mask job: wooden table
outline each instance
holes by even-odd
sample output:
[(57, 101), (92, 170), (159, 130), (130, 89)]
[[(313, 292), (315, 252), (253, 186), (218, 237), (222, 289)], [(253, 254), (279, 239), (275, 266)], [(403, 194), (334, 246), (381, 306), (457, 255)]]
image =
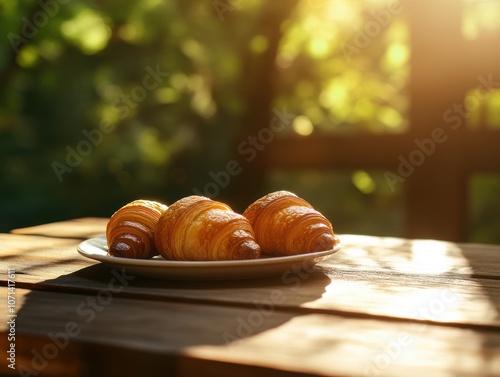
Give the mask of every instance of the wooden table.
[[(339, 235), (344, 249), (324, 260), (314, 271), (295, 271), (287, 276), (235, 281), (190, 282), (159, 280), (136, 277), (83, 257), (76, 252), (76, 247), (82, 240), (103, 234), (107, 219), (86, 218), (16, 230), (9, 234), (0, 234), (1, 284), (1, 374), (40, 376), (154, 375), (177, 376), (426, 376), (500, 376), (500, 247), (435, 241), (348, 235)], [(14, 343), (15, 370), (9, 368), (9, 351)]]

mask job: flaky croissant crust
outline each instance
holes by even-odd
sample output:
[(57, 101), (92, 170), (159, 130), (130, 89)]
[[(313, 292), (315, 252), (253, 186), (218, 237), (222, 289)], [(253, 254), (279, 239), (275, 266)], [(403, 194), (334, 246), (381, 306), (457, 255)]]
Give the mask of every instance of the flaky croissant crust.
[(155, 201), (139, 199), (129, 203), (117, 210), (111, 217), (107, 224), (106, 231), (106, 236), (108, 247), (108, 253), (113, 256), (141, 259), (151, 258), (158, 254), (154, 245), (154, 234), (158, 220), (162, 214), (168, 207), (161, 203)]
[(263, 253), (286, 255), (293, 255), (332, 249), (337, 241), (334, 235), (331, 223), (307, 201), (288, 191), (278, 191), (269, 194), (257, 200), (246, 208), (243, 214), (249, 221), (255, 232), (256, 241), (260, 244)]
[(231, 260), (252, 259), (260, 257), (260, 246), (254, 241), (254, 233), (247, 219), (240, 214), (233, 212), (231, 208), (225, 204), (202, 196), (193, 195), (183, 198), (172, 204), (159, 219), (155, 236), (155, 245), (160, 254), (166, 259), (173, 260)]

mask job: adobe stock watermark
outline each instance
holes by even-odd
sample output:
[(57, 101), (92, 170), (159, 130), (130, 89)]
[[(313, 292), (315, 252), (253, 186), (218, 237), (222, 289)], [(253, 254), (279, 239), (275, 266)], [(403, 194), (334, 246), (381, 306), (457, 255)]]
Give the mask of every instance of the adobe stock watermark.
[[(83, 138), (74, 146), (67, 145), (65, 149), (67, 152), (64, 162), (56, 161), (51, 162), (51, 166), (59, 182), (62, 183), (64, 174), (71, 173), (74, 169), (80, 165), (84, 158), (90, 155), (96, 147), (102, 143), (105, 135), (110, 133), (114, 130), (116, 126), (115, 122), (108, 119), (103, 119), (97, 127), (90, 130), (82, 129)], [(154, 69), (148, 65), (145, 69), (147, 73), (143, 78), (141, 84), (132, 88), (129, 94), (125, 94), (118, 86), (119, 96), (113, 101), (113, 105), (118, 113), (118, 121), (124, 120), (130, 113), (132, 109), (136, 108), (139, 103), (145, 100), (149, 92), (157, 88), (162, 81), (169, 75), (167, 72), (162, 71), (159, 64)]]
[(7, 367), (11, 369), (16, 369), (16, 320), (17, 316), (16, 301), (16, 271), (15, 267), (8, 267), (6, 275), (7, 275), (7, 309), (6, 322), (8, 326), (8, 329), (6, 337), (7, 343), (6, 343), (8, 348), (6, 352), (8, 357), (6, 358), (8, 362)]
[(359, 29), (353, 34), (348, 42), (342, 44), (341, 48), (345, 58), (350, 62), (353, 55), (359, 54), (367, 47), (391, 24), (394, 16), (399, 14), (404, 10), (403, 1), (407, 2), (412, 0), (398, 0), (396, 1), (389, 1), (386, 7), (377, 11), (371, 12), (372, 19), (365, 23), (362, 28)]
[(124, 288), (128, 285), (130, 281), (135, 279), (135, 276), (127, 274), (124, 267), (119, 271), (114, 269), (110, 272), (113, 276), (109, 281), (106, 288), (100, 289), (94, 297), (88, 297), (76, 307), (75, 311), (79, 317), (79, 321), (75, 321), (71, 320), (66, 323), (63, 331), (53, 333), (49, 332), (46, 336), (50, 339), (41, 349), (33, 348), (31, 352), (32, 357), (30, 366), (19, 365), (18, 370), (19, 374), (24, 377), (37, 376), (48, 366), (50, 361), (56, 358), (68, 345), (71, 339), (79, 335), (82, 330), (82, 326), (91, 323), (96, 317), (96, 313), (102, 312), (106, 307), (110, 305), (115, 294), (122, 292)]
[[(225, 344), (231, 352), (234, 342), (254, 334), (264, 323), (265, 319), (270, 317), (274, 313), (276, 305), (282, 304), (286, 301), (287, 297), (284, 291), (280, 289), (273, 289), (269, 294), (269, 298), (258, 301), (252, 301), (255, 308), (249, 312), (246, 316), (237, 316), (236, 323), (234, 332), (225, 331), (222, 335)], [(314, 265), (310, 265), (306, 260), (301, 265), (297, 265), (284, 272), (281, 278), (282, 283), (286, 285), (291, 286), (290, 293), (296, 292), (302, 282), (309, 278), (314, 269)]]
[(220, 21), (224, 21), (225, 17), (226, 12), (232, 12), (238, 8), (239, 7), (240, 7), (243, 0), (213, 0), (212, 2), (212, 6), (216, 13)]
[[(407, 349), (418, 340), (419, 335), (423, 333), (429, 326), (426, 322), (420, 323), (413, 323), (410, 328), (411, 330), (407, 332), (400, 332), (391, 340), (380, 345), (380, 351), (376, 354), (364, 365), (362, 374), (352, 377), (378, 377), (384, 374), (397, 359), (402, 356), (406, 349)], [(446, 310), (446, 308), (456, 300), (456, 294), (450, 291), (442, 290), (431, 300), (419, 305), (414, 311), (410, 312), (409, 317), (424, 321), (437, 321), (442, 317)]]
[(38, 0), (37, 3), (40, 8), (38, 11), (34, 12), (30, 19), (24, 16), (21, 18), (22, 24), (20, 35), (12, 32), (8, 32), (7, 36), (12, 47), (16, 53), (19, 51), (22, 46), (27, 44), (38, 34), (39, 30), (47, 25), (51, 18), (53, 18), (60, 12), (60, 5), (68, 4), (71, 0)]
[(488, 98), (494, 90), (500, 88), (500, 81), (494, 81), (491, 73), (486, 78), (482, 76), (477, 77), (479, 84), (471, 95), (466, 97), (462, 104), (455, 103), (443, 113), (443, 121), (449, 125), (448, 129), (441, 127), (437, 127), (432, 130), (428, 138), (414, 140), (415, 148), (409, 152), (407, 156), (399, 155), (397, 173), (386, 171), (384, 177), (389, 187), (393, 193), (396, 188), (397, 184), (402, 183), (414, 173), (417, 167), (421, 166), (426, 160), (434, 154), (437, 149), (438, 145), (442, 144), (448, 140), (450, 135), (450, 131), (457, 131), (463, 124), (465, 119), (469, 117), (471, 112), (475, 111), (483, 100)]
[[(264, 127), (259, 130), (256, 135), (252, 135), (238, 145), (237, 150), (238, 154), (244, 157), (246, 162), (250, 163), (255, 160), (259, 152), (263, 151), (271, 142), (275, 140), (275, 135), (280, 132), (284, 131), (292, 122), (296, 115), (287, 112), (285, 107), (282, 112), (275, 108), (273, 110), (273, 116), (268, 127)], [(224, 169), (217, 172), (211, 171), (209, 173), (210, 181), (205, 184), (202, 191), (195, 187), (193, 191), (196, 195), (205, 196), (213, 199), (219, 195), (220, 190), (228, 186), (232, 178), (240, 174), (244, 170), (238, 161), (233, 159), (227, 162)]]

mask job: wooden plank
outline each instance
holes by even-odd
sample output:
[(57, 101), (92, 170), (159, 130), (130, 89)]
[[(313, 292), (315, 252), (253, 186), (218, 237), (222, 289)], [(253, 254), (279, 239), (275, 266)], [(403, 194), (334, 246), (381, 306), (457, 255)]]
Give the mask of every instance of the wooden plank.
[(12, 230), (11, 233), (15, 234), (32, 235), (40, 235), (59, 238), (72, 238), (85, 239), (102, 235), (104, 234), (106, 225), (109, 219), (103, 218), (87, 217), (89, 218), (82, 218), (33, 226), (31, 227), (21, 228)]
[[(0, 252), (0, 259), (5, 268), (12, 267), (16, 269), (18, 278), (20, 283), (29, 282), (33, 283), (63, 275), (72, 273), (76, 270), (83, 268), (89, 265), (88, 261), (82, 259), (76, 252), (76, 246), (82, 241), (77, 239), (58, 238), (54, 238), (43, 236), (30, 236), (15, 234), (0, 234), (0, 245), (2, 245)], [(6, 278), (5, 271), (1, 271), (0, 281), (5, 282)]]
[[(266, 152), (269, 160), (268, 162), (271, 169), (289, 169), (294, 170), (311, 168), (318, 169), (343, 169), (347, 168), (358, 169), (362, 168), (387, 169), (397, 169), (399, 163), (398, 156), (404, 154), (416, 147), (410, 134), (399, 134), (395, 135), (387, 134), (377, 135), (361, 134), (356, 136), (328, 135), (301, 137), (288, 137), (274, 141), (271, 148)], [(370, 155), (368, 159), (366, 153), (358, 153), (353, 151), (366, 151), (368, 145), (370, 149)]]
[[(116, 294), (121, 297), (142, 298), (150, 300), (202, 303), (225, 306), (232, 305), (251, 307), (270, 304), (303, 313), (326, 312), (351, 316), (375, 316), (400, 319), (412, 318), (418, 320), (472, 326), (500, 327), (500, 281), (498, 277), (498, 252), (500, 248), (472, 245), (461, 247), (451, 243), (421, 240), (410, 241), (402, 239), (347, 235), (341, 237), (345, 245), (342, 251), (325, 260), (314, 270), (301, 269), (286, 271), (283, 275), (270, 278), (237, 281), (191, 282), (156, 280), (132, 276), (124, 270), (113, 270), (97, 262), (79, 256), (75, 250), (78, 240), (54, 240), (69, 243), (50, 249), (31, 250), (28, 254), (21, 250), (11, 253), (1, 251), (0, 257), (17, 271), (16, 282), (19, 286), (32, 289), (92, 294), (109, 289), (110, 283), (119, 277), (128, 284)], [(13, 235), (1, 235), (0, 240), (14, 238), (22, 245), (28, 245), (23, 239), (45, 241), (52, 240), (44, 237)], [(5, 286), (6, 276), (4, 272), (0, 278)], [(485, 271), (484, 279), (477, 270)], [(275, 302), (274, 295), (278, 295), (280, 302)]]
[[(16, 367), (33, 369), (41, 374), (60, 375), (70, 368), (74, 375), (91, 375), (98, 371), (113, 371), (117, 362), (121, 371), (139, 363), (146, 373), (162, 366), (170, 376), (193, 376), (201, 370), (217, 370), (220, 376), (249, 375), (259, 369), (269, 376), (282, 375), (287, 372), (315, 376), (367, 376), (378, 375), (391, 376), (412, 375), (441, 376), (446, 375), (475, 376), (491, 376), (498, 372), (500, 365), (500, 332), (446, 327), (426, 324), (401, 323), (371, 319), (343, 318), (339, 316), (315, 313), (302, 315), (285, 310), (225, 307), (128, 299), (123, 299), (112, 295), (90, 296), (21, 290), (16, 291), (18, 315), (16, 319)], [(5, 350), (7, 324), (2, 322), (0, 326), (0, 345)], [(0, 373), (8, 372), (4, 361), (1, 365)], [(111, 351), (127, 357), (112, 357)], [(148, 364), (140, 362), (145, 354)], [(7, 300), (3, 291), (0, 300)], [(38, 354), (40, 359), (32, 360)]]
[[(339, 235), (343, 246), (341, 251), (324, 261), (323, 266), (345, 270), (366, 271), (374, 273), (401, 273), (415, 275), (436, 275), (457, 274), (466, 277), (480, 277), (500, 279), (500, 246), (494, 245), (472, 244), (463, 244), (432, 240), (413, 240), (391, 237), (379, 237), (356, 235)], [(82, 241), (78, 239), (61, 239), (38, 236), (30, 236), (7, 234), (0, 234), (0, 242), (2, 246), (0, 253), (0, 258), (27, 268), (44, 263), (49, 270), (56, 264), (70, 264), (77, 261), (77, 267), (88, 266), (98, 263), (82, 257), (76, 252), (76, 247)], [(35, 282), (60, 276), (57, 269), (44, 275), (34, 274), (29, 282)], [(29, 280), (30, 275), (22, 275)], [(25, 258), (28, 254), (32, 258)]]
[[(401, 162), (400, 156), (408, 161), (410, 154), (414, 151), (421, 150), (422, 140), (433, 138), (433, 130), (439, 127), (443, 130), (444, 134), (437, 133), (445, 140), (433, 149), (428, 147), (425, 165), (433, 164), (438, 157), (434, 153), (441, 151), (445, 156), (444, 162), (449, 169), (451, 158), (449, 153), (453, 153), (457, 167), (464, 173), (480, 170), (500, 170), (500, 159), (492, 157), (499, 153), (497, 147), (500, 143), (500, 135), (498, 131), (485, 129), (474, 131), (467, 130), (464, 125), (456, 131), (450, 127), (456, 123), (443, 123), (443, 113), (454, 105), (463, 102), (463, 97), (451, 99), (436, 110), (436, 120), (428, 123), (434, 127), (402, 134), (385, 134), (377, 135), (363, 134), (355, 136), (331, 135), (300, 137), (289, 137), (274, 141), (272, 147), (267, 151), (269, 160), (268, 164), (271, 169), (288, 169), (292, 170), (309, 169), (375, 169), (384, 171), (388, 169), (395, 174)], [(370, 158), (367, 158), (365, 153), (356, 153), (352, 152), (366, 150), (369, 145)], [(428, 106), (427, 98), (422, 106)], [(472, 84), (480, 85), (478, 81)], [(420, 165), (415, 168), (420, 170)], [(481, 144), (481, 148), (476, 147)]]
[[(445, 168), (447, 164), (435, 164), (431, 165), (423, 165), (416, 169), (414, 174), (408, 179), (406, 223), (408, 224), (408, 232), (404, 235), (412, 238), (421, 237), (457, 241), (463, 241), (467, 239), (467, 219), (466, 215), (467, 199), (467, 176), (458, 169), (453, 167)], [(447, 159), (454, 159), (453, 154)], [(455, 219), (450, 222), (450, 218)]]
[[(426, 273), (455, 273), (471, 276), (500, 278), (500, 246), (439, 241), (390, 237), (380, 237), (356, 235), (340, 235), (344, 248), (333, 257), (337, 265), (356, 269), (369, 270), (393, 272), (391, 271)], [(15, 230), (14, 234), (35, 235), (72, 238), (69, 244), (76, 246), (83, 239), (104, 235), (107, 218), (84, 218), (66, 222), (53, 223)], [(39, 238), (15, 238), (11, 235), (0, 234), (0, 241), (4, 246), (0, 253), (5, 253), (11, 250), (17, 252), (35, 251), (37, 249), (44, 249), (56, 241), (46, 240)], [(74, 258), (74, 248), (64, 250), (65, 255), (70, 255)], [(428, 258), (432, 258), (432, 263), (428, 263)]]
[[(405, 236), (411, 238), (429, 238), (464, 242), (468, 239), (467, 218), (467, 182), (471, 173), (478, 171), (500, 172), (500, 160), (497, 147), (500, 143), (500, 136), (499, 132), (486, 130), (474, 132), (467, 131), (464, 126), (458, 131), (453, 130), (449, 124), (443, 124), (443, 114), (456, 103), (462, 103), (463, 98), (450, 99), (445, 106), (440, 107), (436, 110), (435, 119), (428, 120), (424, 123), (433, 127), (402, 135), (360, 135), (355, 137), (339, 136), (331, 136), (285, 139), (276, 141), (268, 152), (270, 169), (288, 169), (292, 171), (303, 169), (373, 169), (393, 174), (387, 182), (388, 188), (403, 185), (406, 193), (406, 203)], [(431, 141), (435, 131), (439, 133), (442, 144)], [(363, 153), (355, 153), (351, 151), (363, 151), (370, 145), (370, 159)], [(428, 102), (427, 97), (422, 105), (428, 110)], [(424, 151), (418, 145), (428, 145)]]
[[(444, 113), (455, 104), (463, 101), (468, 82), (472, 79), (469, 72), (460, 64), (452, 64), (463, 57), (461, 26), (462, 20), (461, 5), (451, 0), (439, 1), (424, 0), (411, 4), (410, 19), (412, 31), (410, 36), (412, 55), (411, 84), (409, 92), (411, 106), (409, 112), (411, 127), (416, 132), (420, 132), (419, 139), (429, 138), (435, 129), (442, 128), (446, 141), (436, 146), (436, 151), (428, 156), (422, 154), (423, 160), (411, 175), (405, 181), (407, 195), (406, 200), (406, 215), (407, 237), (435, 238), (456, 241), (466, 240), (465, 226), (466, 222), (465, 204), (466, 176), (460, 169), (462, 157), (457, 140), (457, 131), (452, 131), (450, 125), (444, 122)], [(448, 21), (445, 28), (442, 21), (443, 11), (446, 11)], [(422, 16), (427, 20), (426, 25), (422, 25)], [(408, 149), (407, 156), (413, 151)]]
[(463, 243), (458, 243), (428, 239), (408, 239), (396, 237), (379, 237), (359, 235), (347, 235), (339, 235), (343, 247), (340, 252), (328, 260), (343, 266), (358, 270), (369, 270), (373, 272), (382, 272), (389, 273), (396, 272), (414, 275), (420, 274), (424, 275), (457, 274), (472, 277), (483, 277), (500, 279), (500, 245), (494, 245)]

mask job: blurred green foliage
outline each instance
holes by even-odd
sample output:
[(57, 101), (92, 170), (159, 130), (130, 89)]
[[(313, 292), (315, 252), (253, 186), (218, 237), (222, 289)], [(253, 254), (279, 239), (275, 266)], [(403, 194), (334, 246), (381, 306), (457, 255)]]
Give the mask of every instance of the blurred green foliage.
[[(269, 108), (285, 109), (298, 116), (278, 137), (327, 133), (385, 132), (400, 133), (407, 131), (408, 98), (406, 94), (411, 51), (408, 46), (409, 31), (403, 12), (389, 8), (386, 1), (313, 0), (269, 2), (261, 0), (188, 0), (175, 2), (163, 0), (24, 0), (20, 1), (0, 0), (0, 210), (0, 231), (45, 222), (84, 216), (108, 216), (125, 203), (137, 198), (152, 198), (168, 203), (201, 189), (211, 180), (210, 172), (222, 171), (236, 151), (236, 146), (249, 131), (266, 125), (255, 124), (252, 111), (266, 93), (271, 93)], [(273, 171), (266, 184), (269, 190), (284, 188), (296, 191), (329, 215), (342, 219), (340, 232), (401, 235), (403, 231), (402, 191), (388, 192), (380, 172), (355, 170), (339, 172), (299, 171), (295, 173)], [(374, 18), (379, 24), (379, 30), (360, 47), (357, 34)], [(273, 68), (272, 82), (258, 82), (261, 72)], [(376, 18), (390, 11), (390, 23)], [(221, 187), (219, 199), (224, 200), (227, 191)], [(473, 22), (468, 20), (468, 30), (475, 30)]]
[[(2, 11), (0, 69), (0, 95), (1, 211), (0, 230), (5, 231), (14, 227), (78, 216), (109, 216), (116, 208), (137, 197), (149, 197), (168, 202), (189, 194), (209, 181), (209, 172), (220, 170), (234, 152), (235, 138), (241, 134), (249, 99), (260, 93), (248, 93), (253, 74), (258, 72), (259, 58), (269, 46), (259, 16), (274, 9), (262, 1), (194, 1), (172, 2), (157, 0), (138, 1), (47, 0), (43, 1), (0, 2)], [(374, 73), (369, 60), (357, 59), (359, 64), (351, 64), (343, 55), (338, 41), (351, 37), (352, 29), (333, 25), (339, 19), (336, 8), (324, 13), (312, 2), (301, 2), (281, 27), (283, 36), (276, 59), (280, 74), (274, 85), (278, 88), (274, 106), (293, 108), (294, 114), (302, 114), (318, 129), (342, 129), (347, 121), (376, 131), (385, 127), (400, 130), (403, 126), (401, 113), (406, 105), (403, 100), (395, 110), (389, 104), (404, 82), (405, 56), (396, 58), (395, 64), (402, 69), (392, 83), (387, 66), (394, 59), (384, 55), (379, 58), (386, 65), (381, 74)], [(345, 9), (360, 24), (361, 2), (354, 2)], [(393, 33), (388, 43), (399, 43), (399, 33)], [(375, 90), (386, 90), (385, 98), (373, 95)], [(160, 72), (156, 81), (148, 79), (152, 71)], [(305, 132), (296, 124), (288, 132)], [(284, 1), (281, 7), (295, 5)]]
[[(251, 20), (244, 21), (236, 14), (222, 23), (210, 2), (122, 1), (46, 1), (52, 15), (35, 1), (2, 2), (1, 36), (17, 35), (23, 39), (3, 38), (0, 57), (1, 74), (0, 149), (2, 155), (0, 201), (2, 215), (0, 225), (2, 230), (31, 223), (85, 215), (109, 216), (113, 210), (135, 197), (153, 197), (167, 201), (187, 192), (206, 176), (212, 165), (227, 157), (235, 122), (242, 115), (243, 105), (238, 87), (241, 74), (241, 52), (251, 28)], [(112, 131), (103, 134), (102, 141), (92, 143), (92, 149), (88, 154), (88, 139), (82, 131), (99, 130), (104, 121)], [(144, 88), (144, 81), (151, 70), (160, 72), (159, 80), (148, 80), (150, 90)], [(66, 163), (72, 149), (82, 158), (73, 158), (73, 167)], [(53, 163), (60, 167), (56, 175)]]
[(482, 243), (491, 243), (500, 244), (500, 222), (498, 214), (500, 213), (500, 175), (480, 173), (473, 176), (469, 183), (469, 191), (471, 195), (470, 210), (471, 208), (470, 219), (470, 224), (471, 232), (470, 239), (475, 242)]

